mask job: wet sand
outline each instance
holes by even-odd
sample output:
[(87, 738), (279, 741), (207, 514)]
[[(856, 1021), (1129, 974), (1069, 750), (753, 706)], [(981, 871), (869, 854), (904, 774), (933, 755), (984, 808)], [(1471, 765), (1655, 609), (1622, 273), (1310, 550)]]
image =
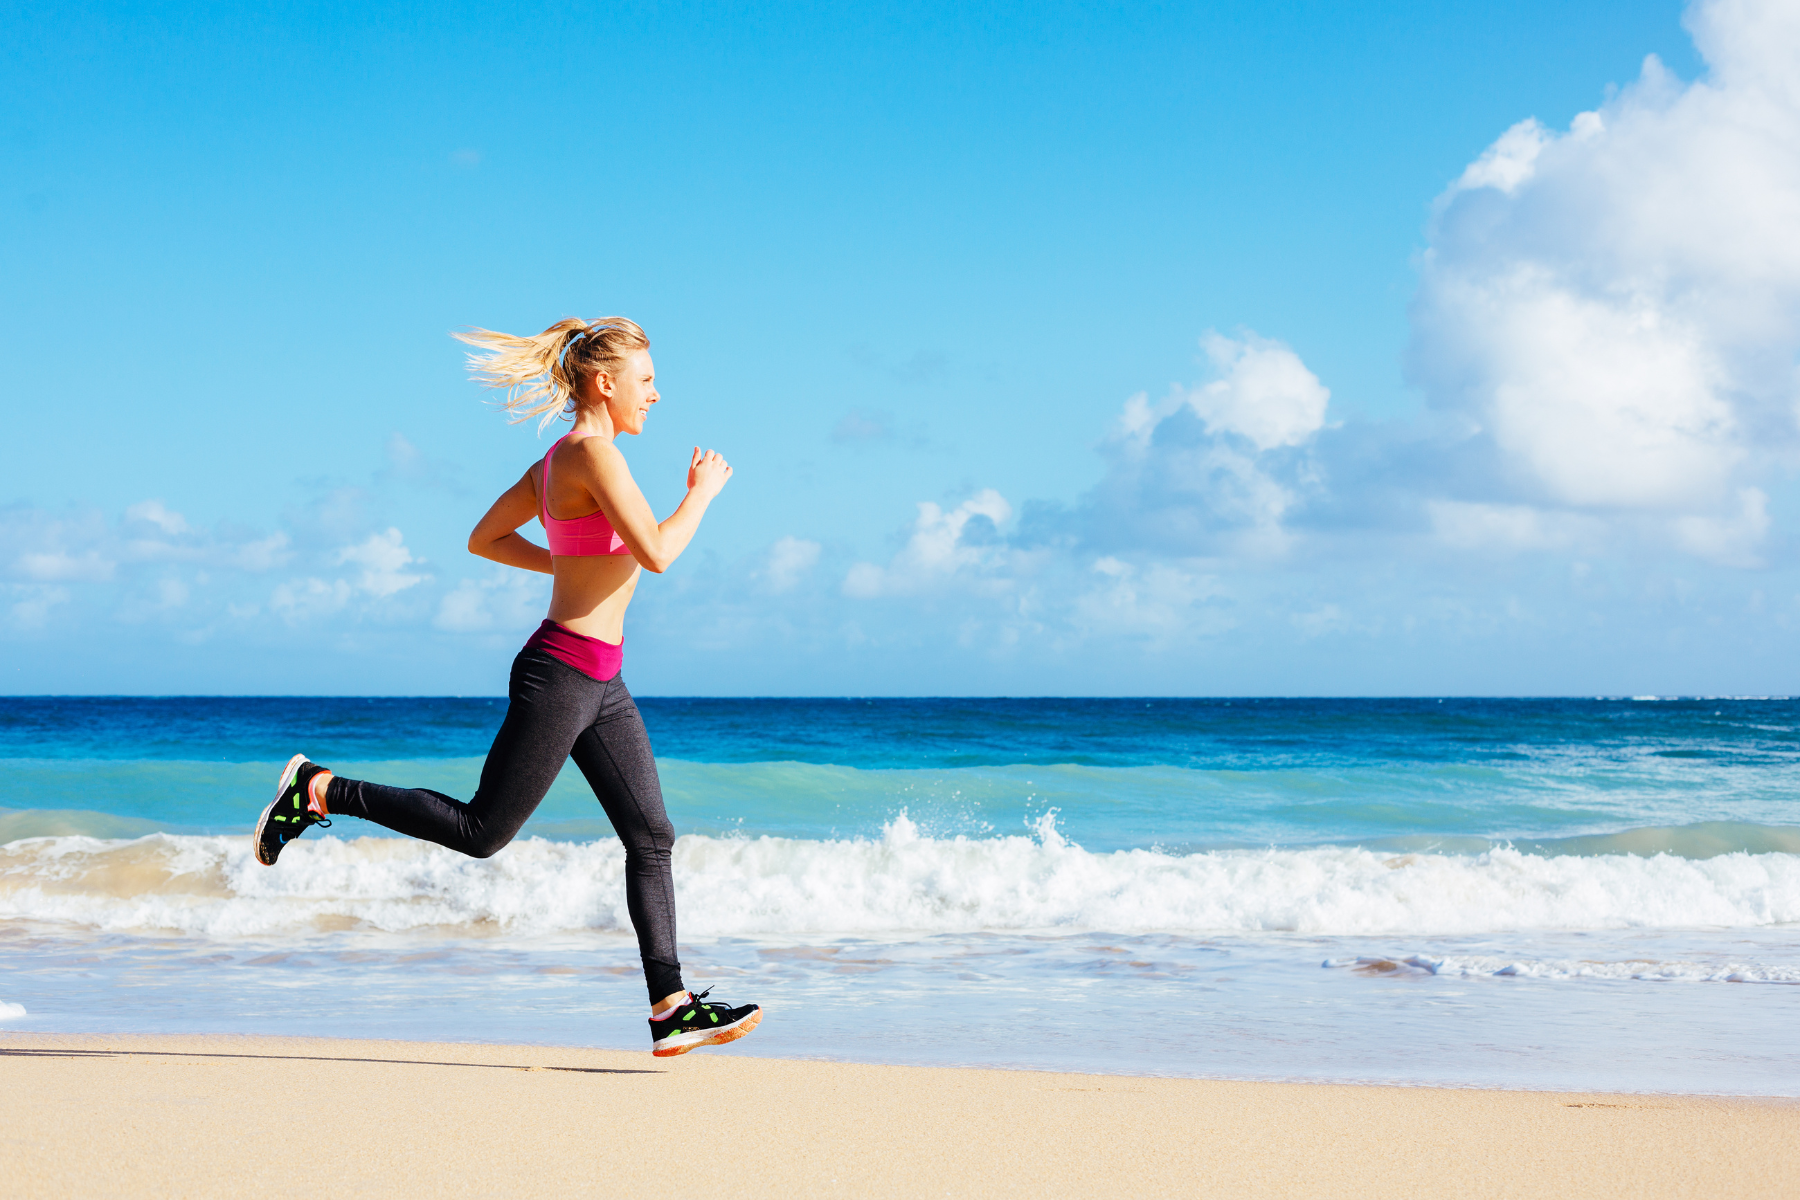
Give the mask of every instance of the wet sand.
[(1212, 1081), (774, 1060), (704, 1050), (666, 1061), (641, 1053), (543, 1047), (217, 1036), (0, 1035), (0, 1194), (26, 1196), (494, 1195), (907, 1196), (1119, 1195), (1382, 1196), (1419, 1189), (1459, 1196), (1771, 1196), (1800, 1194), (1791, 1148), (1800, 1138), (1800, 1101)]

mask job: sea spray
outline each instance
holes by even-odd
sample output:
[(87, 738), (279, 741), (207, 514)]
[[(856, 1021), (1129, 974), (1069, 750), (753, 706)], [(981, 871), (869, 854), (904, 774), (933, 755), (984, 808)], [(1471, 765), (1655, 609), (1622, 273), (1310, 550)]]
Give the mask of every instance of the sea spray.
[[(1390, 854), (1352, 846), (1171, 853), (1150, 848), (1093, 853), (1062, 836), (1053, 813), (1039, 818), (1030, 836), (929, 838), (903, 813), (871, 838), (827, 839), (686, 835), (675, 843), (674, 862), (684, 938), (1099, 930), (1133, 933), (1469, 934), (1500, 930), (1750, 928), (1800, 921), (1800, 854), (1735, 852), (1702, 859), (1618, 854), (1545, 856), (1502, 847), (1475, 854)], [(69, 836), (25, 839), (0, 847), (0, 917), (63, 921), (101, 930), (167, 930), (231, 938), (357, 925), (393, 932), (490, 926), (530, 933), (582, 930), (627, 931), (623, 849), (611, 838), (576, 843), (523, 838), (490, 860), (470, 859), (429, 844), (386, 838), (310, 838), (289, 847), (276, 869), (257, 865), (244, 838), (157, 834), (128, 841)]]

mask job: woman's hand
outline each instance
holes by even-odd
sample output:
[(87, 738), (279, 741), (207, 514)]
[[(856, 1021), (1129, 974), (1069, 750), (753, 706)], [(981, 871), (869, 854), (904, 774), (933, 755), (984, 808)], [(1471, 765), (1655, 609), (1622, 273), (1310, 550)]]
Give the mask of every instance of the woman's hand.
[(699, 447), (695, 447), (688, 472), (688, 487), (690, 492), (697, 491), (706, 499), (717, 496), (731, 476), (733, 470), (722, 456), (711, 450), (702, 451)]

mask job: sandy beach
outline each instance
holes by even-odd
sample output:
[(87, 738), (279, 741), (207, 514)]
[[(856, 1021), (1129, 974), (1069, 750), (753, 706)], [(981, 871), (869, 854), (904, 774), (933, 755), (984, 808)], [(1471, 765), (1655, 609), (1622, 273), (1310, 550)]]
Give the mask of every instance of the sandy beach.
[(911, 1196), (1170, 1194), (1378, 1196), (1421, 1185), (1449, 1195), (1770, 1196), (1795, 1194), (1791, 1147), (1800, 1132), (1800, 1103), (1791, 1101), (1263, 1083), (848, 1064), (698, 1053), (666, 1061), (641, 1053), (548, 1047), (279, 1038), (11, 1034), (0, 1037), (0, 1104), (9, 1196), (479, 1195), (652, 1194)]

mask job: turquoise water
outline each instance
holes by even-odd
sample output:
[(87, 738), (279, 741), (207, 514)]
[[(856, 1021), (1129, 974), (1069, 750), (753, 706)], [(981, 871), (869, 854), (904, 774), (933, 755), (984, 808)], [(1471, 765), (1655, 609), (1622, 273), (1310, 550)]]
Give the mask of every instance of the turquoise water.
[[(674, 823), (684, 958), (690, 977), (765, 1003), (771, 1020), (737, 1051), (1195, 1074), (1754, 1092), (1800, 1091), (1800, 1055), (1786, 1049), (1800, 982), (1800, 707), (1790, 700), (691, 700), (641, 699)], [(517, 842), (490, 861), (467, 860), (350, 819), (291, 848), (273, 871), (253, 864), (244, 835), (289, 753), (301, 750), (345, 774), (469, 795), (505, 702), (485, 699), (0, 698), (0, 1000), (10, 1028), (250, 1030), (297, 996), (330, 994), (336, 1033), (636, 1045), (643, 997), (622, 899), (622, 853), (578, 773), (568, 769)], [(1164, 1045), (1118, 1034), (1144, 1002), (1172, 1006), (1195, 1033)]]

